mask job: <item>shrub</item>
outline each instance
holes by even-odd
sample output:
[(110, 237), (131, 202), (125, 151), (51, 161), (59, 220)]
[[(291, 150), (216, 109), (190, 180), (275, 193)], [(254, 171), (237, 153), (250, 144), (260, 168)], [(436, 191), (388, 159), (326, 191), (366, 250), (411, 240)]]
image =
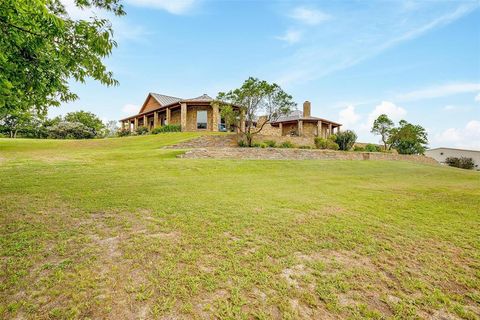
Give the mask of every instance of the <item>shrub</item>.
[(278, 146), (281, 148), (292, 148), (294, 147), (293, 143), (289, 141), (286, 141), (282, 143)]
[(276, 141), (272, 140), (266, 140), (265, 142), (264, 140), (264, 144), (268, 147), (269, 147), (273, 148), (276, 147)]
[(260, 143), (256, 142), (257, 143), (254, 143), (253, 142), (252, 147), (261, 148), (266, 148), (267, 146), (268, 145), (264, 143)]
[(365, 151), (370, 152), (380, 152), (382, 151), (381, 147), (380, 147), (377, 145), (371, 144), (367, 144), (365, 147)]
[(181, 131), (181, 127), (180, 125), (170, 124), (171, 125), (166, 125), (159, 127), (156, 128), (151, 131), (152, 134), (155, 134), (169, 132), (179, 132)]
[(127, 129), (121, 129), (117, 131), (117, 136), (120, 137), (130, 136), (131, 135), (131, 131)]
[(48, 127), (48, 137), (55, 139), (90, 139), (95, 137), (94, 132), (81, 123), (77, 122), (59, 122), (58, 124)]
[(475, 165), (473, 159), (471, 158), (463, 157), (457, 158), (459, 157), (448, 157), (445, 159), (445, 163), (450, 166), (465, 169), (473, 169)]
[(312, 149), (312, 147), (308, 145), (302, 145), (298, 147), (300, 148), (298, 149)]
[(148, 128), (143, 126), (139, 126), (135, 131), (136, 131), (136, 134), (140, 135), (144, 135), (148, 133)]
[(320, 137), (316, 137), (314, 141), (315, 143), (316, 148), (321, 149), (325, 149), (338, 150), (339, 148), (338, 144), (330, 139), (325, 139)]
[(248, 144), (243, 140), (239, 140), (238, 142), (238, 146), (241, 147), (248, 147)]
[(354, 131), (349, 130), (348, 130), (337, 133), (335, 137), (335, 141), (332, 137), (332, 141), (334, 141), (338, 144), (340, 150), (342, 150), (346, 151), (351, 149), (356, 141), (357, 137), (357, 136)]
[(353, 150), (357, 152), (361, 152), (365, 151), (365, 148), (360, 146), (354, 146), (354, 149)]

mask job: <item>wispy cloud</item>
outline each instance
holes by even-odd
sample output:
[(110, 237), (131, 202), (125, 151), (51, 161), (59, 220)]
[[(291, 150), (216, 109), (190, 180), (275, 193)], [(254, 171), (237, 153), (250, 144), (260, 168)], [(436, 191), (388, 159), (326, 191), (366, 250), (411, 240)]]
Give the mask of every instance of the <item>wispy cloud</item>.
[(170, 13), (179, 15), (189, 13), (195, 6), (198, 2), (198, 0), (126, 0), (127, 3), (134, 6), (150, 8), (164, 10)]
[(309, 37), (302, 41), (303, 45), (294, 53), (281, 61), (277, 67), (281, 72), (277, 73), (276, 81), (284, 85), (301, 82), (308, 82), (351, 67), (376, 56), (385, 51), (422, 36), (436, 29), (451, 23), (473, 11), (480, 5), (476, 2), (463, 3), (459, 5), (453, 2), (431, 3), (415, 10), (406, 11), (401, 9), (401, 4), (381, 2), (368, 12), (353, 9), (347, 12), (333, 12), (335, 19), (325, 25), (309, 28)]
[(286, 31), (284, 35), (280, 36), (277, 36), (276, 39), (287, 42), (288, 44), (292, 44), (296, 43), (300, 41), (302, 37), (302, 31), (293, 29), (290, 29)]
[(416, 90), (398, 95), (396, 98), (399, 101), (413, 101), (425, 99), (429, 99), (443, 97), (457, 94), (480, 91), (480, 83), (453, 83), (451, 84), (444, 84)]
[(300, 7), (296, 7), (289, 16), (293, 19), (304, 24), (313, 26), (321, 23), (330, 19), (331, 19), (331, 16), (319, 10), (314, 8)]
[(475, 99), (474, 97), (475, 102), (479, 102), (480, 104), (480, 93), (478, 93), (475, 97)]
[(354, 125), (360, 120), (361, 116), (356, 112), (355, 107), (354, 105), (349, 105), (342, 109), (339, 113), (339, 123), (341, 123), (347, 128), (349, 128)]

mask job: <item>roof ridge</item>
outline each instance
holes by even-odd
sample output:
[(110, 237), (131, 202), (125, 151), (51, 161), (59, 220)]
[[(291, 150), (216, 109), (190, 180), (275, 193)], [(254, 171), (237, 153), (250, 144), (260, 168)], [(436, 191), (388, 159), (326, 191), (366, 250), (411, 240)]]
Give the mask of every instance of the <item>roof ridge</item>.
[(149, 92), (149, 94), (161, 95), (162, 96), (173, 98), (182, 100), (183, 98), (178, 97), (164, 94), (152, 92)]

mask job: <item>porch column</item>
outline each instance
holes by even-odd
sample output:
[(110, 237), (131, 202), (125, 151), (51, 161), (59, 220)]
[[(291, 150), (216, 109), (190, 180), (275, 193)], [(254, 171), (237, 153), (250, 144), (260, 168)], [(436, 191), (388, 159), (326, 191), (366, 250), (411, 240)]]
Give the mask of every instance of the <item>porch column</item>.
[(187, 127), (187, 104), (185, 103), (181, 103), (181, 132), (186, 131)]
[(240, 120), (240, 126), (241, 132), (245, 132), (245, 126), (246, 128), (245, 121), (245, 111), (243, 110), (241, 111)]
[(304, 121), (300, 120), (298, 122), (298, 134), (299, 136), (303, 136), (303, 122)]
[(170, 124), (171, 115), (171, 111), (170, 108), (166, 108), (166, 123), (167, 125)]
[(134, 120), (134, 130), (137, 130), (138, 128), (138, 120), (137, 116)]
[(147, 120), (147, 116), (145, 115), (143, 115), (143, 127), (149, 128), (148, 127)]
[(332, 135), (333, 133), (332, 125), (330, 122), (329, 127), (329, 135)]
[(318, 121), (317, 124), (317, 137), (322, 137), (322, 121)]
[(283, 125), (280, 121), (279, 126), (280, 136), (284, 135), (283, 134)]
[(212, 106), (212, 131), (218, 131), (219, 129), (219, 111), (219, 107), (215, 102)]
[(158, 125), (158, 113), (156, 110), (154, 113), (154, 127), (155, 129)]

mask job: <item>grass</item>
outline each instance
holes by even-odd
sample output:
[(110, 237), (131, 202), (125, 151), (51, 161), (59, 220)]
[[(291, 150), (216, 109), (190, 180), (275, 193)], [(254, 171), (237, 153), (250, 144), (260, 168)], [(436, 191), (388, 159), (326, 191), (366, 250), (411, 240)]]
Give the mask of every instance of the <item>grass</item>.
[(177, 159), (179, 151), (160, 147), (198, 136), (193, 133), (170, 133), (161, 135), (86, 141), (22, 140), (0, 139), (0, 255), (0, 316), (6, 318), (64, 319), (69, 318), (114, 319), (143, 318), (301, 319), (361, 318), (384, 319), (448, 318), (480, 319), (480, 176), (478, 172), (403, 162), (347, 161), (246, 161)]

